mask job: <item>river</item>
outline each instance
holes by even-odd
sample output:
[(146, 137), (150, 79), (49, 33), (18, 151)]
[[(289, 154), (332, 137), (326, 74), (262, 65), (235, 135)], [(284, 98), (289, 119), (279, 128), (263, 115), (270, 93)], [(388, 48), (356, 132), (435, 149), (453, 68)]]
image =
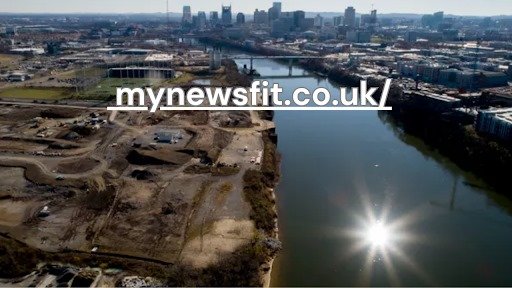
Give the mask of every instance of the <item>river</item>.
[[(431, 285), (452, 286), (512, 286), (512, 230), (511, 203), (489, 191), (477, 177), (463, 171), (451, 162), (428, 147), (419, 139), (406, 135), (383, 114), (375, 112), (285, 112), (276, 112), (275, 119), (279, 141), (278, 147), (282, 157), (281, 171), (283, 175), (277, 188), (280, 234), (284, 248), (274, 263), (272, 277), (272, 286), (381, 286), (394, 285), (417, 286)], [(327, 87), (333, 95), (337, 95), (338, 85), (312, 76), (298, 79), (268, 79), (271, 83), (278, 82), (284, 89), (284, 97), (290, 97), (292, 91), (298, 87)], [(288, 66), (269, 60), (254, 60), (255, 68), (264, 76), (288, 75)], [(294, 67), (294, 75), (302, 75), (307, 72)], [(247, 61), (237, 61), (240, 66)]]

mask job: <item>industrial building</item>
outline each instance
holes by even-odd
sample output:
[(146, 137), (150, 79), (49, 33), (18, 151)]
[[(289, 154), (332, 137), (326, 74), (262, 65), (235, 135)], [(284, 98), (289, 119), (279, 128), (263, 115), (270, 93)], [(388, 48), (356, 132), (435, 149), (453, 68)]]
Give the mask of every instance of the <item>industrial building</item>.
[(346, 39), (348, 42), (357, 43), (370, 43), (371, 41), (371, 33), (367, 31), (348, 31), (346, 34)]
[(179, 131), (163, 131), (155, 133), (155, 136), (154, 140), (158, 142), (156, 143), (174, 144), (178, 143), (178, 141), (183, 139), (183, 134)]
[(470, 69), (466, 68), (461, 69), (451, 68), (445, 64), (440, 64), (436, 62), (431, 62), (405, 61), (397, 63), (397, 72), (402, 76), (417, 79), (429, 83), (434, 83), (449, 87), (469, 90), (476, 89), (498, 87), (508, 86), (508, 78), (505, 73)]
[(109, 77), (116, 78), (150, 78), (165, 79), (169, 79), (174, 78), (175, 74), (175, 70), (168, 68), (146, 67), (125, 67), (123, 68), (113, 68), (109, 69)]
[(407, 91), (407, 90), (403, 93), (413, 98), (412, 99), (417, 103), (417, 106), (426, 109), (433, 111), (442, 112), (461, 107), (462, 103), (461, 99), (457, 99), (457, 98), (446, 95), (442, 95), (429, 92), (425, 91)]

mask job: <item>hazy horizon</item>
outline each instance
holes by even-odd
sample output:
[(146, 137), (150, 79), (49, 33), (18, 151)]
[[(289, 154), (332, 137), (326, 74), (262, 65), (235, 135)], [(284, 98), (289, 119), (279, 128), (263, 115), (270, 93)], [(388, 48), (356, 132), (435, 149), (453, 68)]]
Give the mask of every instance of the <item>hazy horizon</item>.
[[(307, 0), (282, 0), (283, 11), (302, 10), (310, 12), (335, 12), (342, 13), (346, 7), (352, 6), (360, 13), (368, 13), (373, 7), (383, 14), (390, 13), (428, 14), (438, 11), (443, 11), (447, 14), (466, 16), (496, 16), (512, 14), (512, 7), (511, 0), (493, 0), (491, 5), (488, 0), (453, 0), (449, 1), (443, 0), (415, 1), (405, 2), (401, 0), (389, 0), (385, 1), (365, 0), (352, 1), (342, 0), (324, 0), (315, 2)], [(166, 11), (167, 0), (91, 0), (87, 1), (69, 0), (52, 0), (51, 2), (38, 0), (17, 0), (1, 8), (0, 13), (112, 13), (153, 13)], [(169, 0), (169, 12), (181, 13), (183, 5), (191, 5), (194, 14), (200, 11), (219, 11), (222, 4), (227, 5), (231, 4), (234, 12), (252, 13), (256, 9), (268, 9), (272, 4), (273, 0), (263, 0), (256, 3), (248, 0), (229, 1), (215, 0), (211, 1), (175, 0)]]

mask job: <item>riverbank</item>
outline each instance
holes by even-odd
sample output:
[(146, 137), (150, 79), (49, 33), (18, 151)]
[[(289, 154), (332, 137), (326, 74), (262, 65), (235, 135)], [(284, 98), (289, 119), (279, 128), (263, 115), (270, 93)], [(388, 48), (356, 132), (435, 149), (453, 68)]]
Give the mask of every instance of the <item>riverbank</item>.
[[(369, 251), (365, 249), (353, 254), (351, 248), (362, 243), (358, 240), (337, 232), (365, 228), (354, 216), (363, 218), (371, 212), (377, 217), (386, 209), (389, 213), (389, 223), (405, 221), (411, 224), (399, 228), (400, 232), (425, 240), (420, 242), (395, 243), (397, 247), (435, 283), (425, 281), (394, 253), (388, 254), (401, 284), (409, 286), (464, 286), (477, 284), (481, 286), (498, 286), (510, 283), (505, 260), (512, 252), (505, 243), (510, 242), (510, 226), (512, 219), (506, 210), (511, 202), (498, 195), (480, 178), (461, 168), (418, 137), (405, 133), (387, 113), (363, 112), (275, 112), (274, 122), (278, 128), (282, 175), (277, 189), (279, 208), (279, 235), (284, 247), (273, 264), (272, 286), (280, 287), (307, 286), (395, 286), (379, 260), (368, 264)], [(254, 67), (263, 75), (261, 80), (267, 80), (271, 83), (280, 83), (285, 91), (292, 91), (297, 87), (326, 87), (334, 96), (340, 89), (335, 81), (317, 77), (299, 67), (294, 67), (294, 75), (312, 75), (308, 77), (281, 79), (264, 78), (266, 76), (287, 75), (289, 67), (286, 63), (263, 59), (254, 62)], [(492, 276), (487, 273), (475, 273), (475, 267), (480, 267), (481, 263), (487, 263), (495, 271)], [(227, 55), (241, 55), (240, 50), (226, 51)], [(236, 61), (240, 68), (249, 61)], [(372, 275), (364, 273), (371, 269)], [(465, 239), (463, 246), (460, 239)]]

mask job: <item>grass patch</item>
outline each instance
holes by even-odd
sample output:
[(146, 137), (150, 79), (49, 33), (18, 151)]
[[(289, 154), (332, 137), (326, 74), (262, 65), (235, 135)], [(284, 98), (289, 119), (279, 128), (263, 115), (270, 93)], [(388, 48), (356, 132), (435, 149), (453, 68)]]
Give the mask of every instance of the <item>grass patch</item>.
[(206, 195), (210, 190), (212, 183), (211, 181), (206, 181), (201, 184), (201, 185), (193, 199), (190, 210), (190, 214), (189, 219), (185, 232), (185, 239), (188, 241), (201, 234), (200, 233), (200, 229), (198, 232), (197, 226), (195, 229), (191, 227), (191, 223), (193, 222), (196, 216), (196, 211)]
[(18, 55), (0, 54), (0, 69), (6, 69), (6, 70), (10, 69), (14, 69), (18, 68), (19, 62), (25, 57)]
[(192, 210), (195, 210), (203, 200), (205, 196), (209, 190), (211, 186), (212, 182), (208, 181), (204, 182), (203, 182), (197, 192), (193, 199), (192, 206)]
[(68, 88), (48, 88), (26, 87), (14, 87), (0, 90), (0, 97), (5, 98), (12, 98), (42, 100), (56, 100), (68, 98), (73, 94), (73, 90)]
[(5, 64), (3, 63), (13, 61), (15, 60), (19, 60), (21, 57), (14, 55), (4, 54), (0, 54), (0, 64)]
[(240, 168), (238, 167), (227, 166), (224, 166), (220, 167), (212, 167), (212, 175), (215, 176), (223, 177), (236, 175), (240, 172)]
[(87, 67), (89, 68), (81, 69), (74, 69), (67, 71), (65, 71), (53, 77), (63, 79), (68, 78), (85, 77), (102, 77), (106, 76), (106, 72), (107, 73), (105, 68), (93, 67)]
[(80, 92), (76, 96), (76, 98), (83, 99), (108, 100), (115, 99), (116, 95), (117, 88), (143, 88), (148, 86), (152, 87), (156, 87), (163, 83), (161, 79), (153, 79), (149, 78), (139, 79), (132, 79), (110, 78), (106, 78), (101, 81), (92, 87)]
[(217, 193), (216, 201), (218, 204), (222, 204), (226, 199), (230, 192), (231, 193), (233, 191), (234, 187), (232, 183), (226, 182), (220, 185), (217, 190), (218, 194)]
[(182, 85), (189, 84), (194, 80), (197, 78), (192, 74), (185, 72), (183, 72), (182, 75), (176, 78), (165, 81), (165, 84), (169, 84), (174, 86), (178, 86)]
[(265, 284), (262, 282), (261, 265), (267, 262), (269, 256), (273, 253), (266, 246), (260, 236), (256, 236), (251, 242), (241, 247), (231, 254), (222, 259), (216, 264), (203, 269), (196, 269), (189, 267), (174, 267), (168, 270), (168, 280), (166, 285), (172, 287), (261, 287)]

